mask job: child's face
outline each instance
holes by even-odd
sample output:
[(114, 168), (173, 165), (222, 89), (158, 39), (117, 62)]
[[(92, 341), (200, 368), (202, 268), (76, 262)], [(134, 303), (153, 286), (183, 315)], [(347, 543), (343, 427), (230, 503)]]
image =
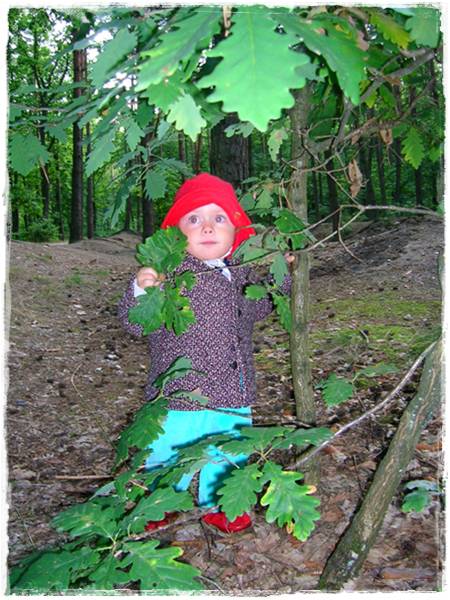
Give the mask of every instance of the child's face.
[(209, 204), (200, 207), (188, 213), (179, 220), (178, 227), (187, 236), (188, 240), (187, 251), (196, 258), (203, 260), (221, 258), (229, 251), (233, 244), (235, 235), (235, 227), (231, 222), (226, 213), (221, 207), (215, 204)]

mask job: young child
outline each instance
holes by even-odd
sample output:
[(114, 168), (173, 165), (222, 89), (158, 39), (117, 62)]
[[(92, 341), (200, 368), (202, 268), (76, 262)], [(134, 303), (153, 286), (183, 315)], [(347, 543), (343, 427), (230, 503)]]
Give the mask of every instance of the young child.
[[(274, 309), (270, 299), (250, 300), (245, 297), (244, 290), (247, 285), (259, 282), (256, 273), (249, 267), (230, 268), (240, 263), (231, 255), (242, 242), (255, 233), (250, 220), (241, 207), (232, 186), (218, 177), (202, 173), (185, 182), (179, 189), (161, 227), (177, 226), (187, 237), (187, 256), (176, 272), (190, 270), (197, 274), (197, 283), (191, 291), (186, 292), (197, 321), (180, 337), (163, 327), (149, 334), (150, 371), (144, 397), (151, 401), (158, 393), (151, 383), (181, 355), (191, 359), (193, 369), (204, 374), (192, 373), (165, 386), (165, 393), (181, 390), (195, 391), (209, 399), (205, 409), (187, 398), (170, 399), (168, 415), (163, 425), (164, 433), (148, 447), (153, 450), (145, 465), (148, 470), (169, 462), (177, 455), (175, 447), (185, 445), (212, 434), (227, 433), (238, 435), (240, 426), (251, 426), (251, 406), (257, 401), (252, 349), (252, 335), (254, 323), (268, 315)], [(205, 507), (217, 505), (216, 490), (227, 471), (235, 464), (245, 464), (247, 455), (227, 457), (212, 447), (210, 453), (214, 460), (201, 469), (199, 477), (199, 506)], [(137, 304), (136, 296), (145, 293), (144, 288), (161, 284), (160, 274), (150, 267), (143, 267), (131, 278), (127, 290), (119, 304), (119, 317), (126, 330), (136, 336), (142, 335), (142, 326), (129, 323), (128, 310)], [(209, 512), (202, 518), (205, 522), (225, 532), (237, 531), (251, 526), (251, 518), (245, 513), (230, 523), (223, 512)], [(174, 489), (186, 490), (193, 475), (184, 475)], [(146, 529), (152, 529), (167, 523), (170, 515), (165, 520), (149, 523)], [(289, 292), (290, 280), (288, 276), (283, 284), (283, 291)]]

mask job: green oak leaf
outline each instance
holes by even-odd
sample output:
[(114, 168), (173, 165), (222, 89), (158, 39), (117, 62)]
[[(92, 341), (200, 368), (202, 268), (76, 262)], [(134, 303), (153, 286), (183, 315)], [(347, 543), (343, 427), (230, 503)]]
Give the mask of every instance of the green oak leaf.
[(131, 151), (135, 151), (139, 142), (144, 135), (144, 132), (135, 120), (130, 115), (127, 119), (121, 122), (121, 126), (125, 127), (125, 134), (128, 145)]
[(163, 310), (164, 323), (167, 329), (172, 329), (176, 335), (180, 335), (186, 332), (190, 326), (196, 322), (196, 318), (190, 307), (190, 303), (188, 298), (182, 295), (181, 290), (176, 287), (165, 287), (165, 300)]
[(129, 447), (134, 446), (141, 449), (145, 448), (161, 435), (164, 431), (162, 427), (162, 424), (167, 414), (167, 398), (160, 398), (144, 405), (136, 414), (133, 423), (122, 432), (117, 445), (115, 467), (128, 457)]
[(248, 511), (256, 503), (257, 493), (261, 491), (262, 487), (260, 480), (262, 473), (259, 469), (257, 464), (253, 463), (241, 468), (235, 468), (225, 480), (224, 485), (218, 489), (217, 494), (222, 497), (219, 502), (229, 521), (233, 521), (237, 517)]
[(268, 144), (269, 153), (273, 162), (276, 162), (278, 153), (282, 144), (285, 139), (288, 139), (288, 133), (284, 127), (282, 127), (272, 131), (269, 137)]
[(275, 282), (277, 286), (281, 286), (283, 283), (285, 278), (289, 273), (288, 267), (286, 261), (282, 253), (277, 253), (274, 257), (271, 264), (270, 268), (270, 272), (274, 277)]
[(402, 142), (402, 153), (406, 161), (412, 165), (414, 169), (418, 168), (424, 159), (425, 153), (424, 143), (420, 134), (416, 128), (410, 127), (406, 136)]
[(396, 373), (400, 370), (394, 365), (381, 362), (375, 365), (371, 365), (357, 372), (357, 376), (363, 375), (369, 378), (391, 373)]
[(405, 495), (404, 500), (401, 507), (402, 512), (420, 512), (425, 509), (429, 505), (431, 501), (431, 497), (429, 491), (425, 489), (417, 489)]
[(169, 228), (159, 230), (153, 235), (146, 238), (145, 243), (137, 245), (136, 260), (142, 265), (154, 268), (159, 273), (165, 273), (173, 271), (184, 260), (187, 243), (187, 237), (176, 227), (167, 227)]
[(351, 382), (343, 378), (339, 378), (335, 373), (331, 373), (327, 379), (323, 383), (323, 397), (325, 402), (328, 407), (338, 405), (347, 400), (353, 395), (353, 386)]
[(317, 428), (305, 429), (299, 428), (286, 434), (284, 439), (275, 442), (274, 447), (282, 449), (288, 448), (292, 445), (295, 445), (301, 448), (306, 447), (310, 445), (319, 446), (324, 442), (331, 438), (333, 434), (328, 428)]
[(86, 535), (99, 535), (105, 537), (112, 537), (116, 529), (116, 510), (112, 507), (102, 508), (101, 504), (95, 501), (90, 501), (73, 506), (57, 515), (52, 519), (51, 524), (59, 532), (64, 531), (68, 532), (71, 537), (76, 537)]
[(121, 568), (131, 566), (128, 574), (130, 580), (140, 582), (140, 591), (175, 590), (203, 590), (202, 585), (194, 578), (200, 576), (200, 571), (192, 566), (175, 560), (184, 553), (179, 547), (158, 548), (159, 540), (151, 540), (144, 542), (128, 542), (123, 545), (123, 550), (128, 554), (122, 559)]
[(50, 155), (46, 149), (40, 142), (36, 136), (31, 134), (23, 135), (14, 131), (11, 135), (9, 146), (9, 159), (11, 168), (21, 175), (26, 176), (37, 166), (48, 162)]
[(276, 309), (276, 311), (280, 319), (281, 324), (288, 333), (292, 330), (292, 317), (290, 303), (291, 300), (290, 297), (285, 295), (276, 293), (272, 293), (271, 297)]
[(170, 105), (168, 109), (167, 120), (169, 123), (173, 123), (176, 129), (183, 132), (187, 135), (195, 142), (203, 127), (207, 125), (207, 123), (201, 115), (200, 107), (195, 102), (193, 98), (189, 95), (182, 93), (177, 100)]
[[(290, 108), (294, 105), (294, 98), (289, 90), (302, 88), (306, 83), (306, 79), (297, 73), (297, 68), (310, 62), (305, 54), (292, 50), (289, 46), (296, 43), (295, 37), (288, 34), (281, 34), (276, 31), (276, 22), (272, 20), (270, 9), (259, 6), (239, 7), (231, 17), (233, 23), (229, 36), (206, 53), (208, 58), (222, 58), (211, 73), (201, 78), (196, 85), (202, 89), (214, 87), (214, 91), (208, 97), (209, 102), (223, 102), (223, 112), (237, 112), (241, 121), (248, 121), (261, 131), (266, 131), (270, 120), (279, 118), (283, 109)], [(284, 65), (281, 70), (278, 65)]]
[(195, 373), (199, 374), (201, 372), (192, 369), (192, 363), (190, 359), (184, 356), (183, 356), (176, 359), (165, 372), (159, 375), (152, 383), (153, 386), (163, 390), (165, 385), (170, 381), (173, 381), (191, 373)]
[(145, 294), (140, 295), (136, 298), (137, 304), (129, 310), (129, 322), (141, 325), (143, 329), (143, 335), (147, 335), (152, 332), (160, 328), (164, 323), (164, 317), (163, 312), (166, 298), (164, 292), (157, 286), (145, 288)]
[(43, 552), (40, 556), (30, 563), (15, 582), (13, 591), (19, 591), (48, 592), (51, 590), (64, 591), (69, 589), (71, 580), (78, 571), (83, 571), (87, 568), (96, 564), (99, 559), (99, 553), (93, 549), (85, 547), (73, 551), (61, 550), (55, 551)]
[(340, 86), (344, 93), (355, 105), (359, 103), (360, 94), (359, 85), (366, 78), (365, 71), (365, 53), (359, 48), (355, 39), (339, 29), (330, 21), (325, 18), (311, 19), (303, 19), (292, 13), (290, 14), (276, 14), (277, 19), (286, 31), (296, 35), (298, 40), (303, 42), (309, 50), (322, 57), (330, 69), (335, 72)]
[(250, 284), (245, 289), (245, 297), (254, 300), (258, 300), (267, 297), (268, 292), (264, 286), (255, 284)]
[(107, 590), (115, 589), (114, 586), (118, 584), (123, 584), (129, 582), (129, 577), (127, 573), (120, 569), (120, 561), (113, 555), (111, 554), (104, 558), (98, 568), (91, 572), (88, 576), (91, 581), (96, 582), (92, 589)]
[(85, 174), (88, 177), (102, 166), (106, 162), (107, 162), (111, 154), (115, 150), (114, 140), (117, 128), (113, 127), (102, 136), (97, 138), (94, 142), (86, 163)]
[(163, 173), (159, 170), (151, 170), (146, 173), (145, 180), (145, 188), (146, 194), (149, 199), (154, 200), (164, 198), (166, 192), (167, 186), (167, 181)]
[(137, 37), (136, 33), (131, 32), (125, 27), (119, 29), (112, 39), (105, 44), (95, 63), (93, 64), (91, 73), (92, 77), (92, 81), (95, 87), (100, 88), (109, 77), (115, 67), (136, 47), (137, 41)]
[(173, 75), (179, 67), (180, 62), (187, 62), (198, 46), (203, 42), (207, 46), (212, 38), (220, 29), (220, 21), (222, 13), (219, 7), (210, 7), (206, 10), (188, 11), (187, 17), (174, 23), (172, 28), (161, 36), (161, 42), (155, 47), (150, 50), (141, 52), (141, 56), (144, 60), (141, 65), (136, 91), (146, 90), (148, 86), (158, 84)]
[(435, 49), (438, 46), (440, 37), (440, 14), (438, 9), (429, 7), (415, 7), (411, 9), (414, 14), (406, 22), (405, 27), (410, 33), (411, 39), (421, 46), (427, 46)]
[(314, 508), (320, 504), (320, 500), (310, 495), (314, 488), (307, 485), (299, 485), (297, 481), (303, 478), (303, 474), (298, 472), (285, 471), (277, 464), (269, 461), (264, 464), (262, 480), (265, 483), (270, 481), (268, 488), (260, 501), (261, 505), (268, 507), (265, 516), (267, 522), (272, 523), (276, 521), (279, 527), (286, 525), (288, 532), (293, 534), (298, 539), (305, 542), (315, 527), (314, 521), (320, 519), (320, 513)]
[(229, 441), (222, 443), (217, 443), (221, 451), (228, 454), (237, 455), (241, 453), (250, 454), (255, 451), (262, 451), (276, 438), (283, 435), (286, 432), (284, 427), (273, 426), (275, 427), (242, 427), (239, 431), (239, 439)]
[(379, 10), (368, 10), (370, 23), (377, 28), (385, 39), (392, 42), (401, 48), (406, 49), (410, 40), (410, 36), (403, 26), (398, 23), (393, 17)]
[(142, 498), (129, 514), (119, 523), (119, 527), (123, 530), (133, 533), (137, 533), (144, 530), (145, 525), (149, 521), (157, 521), (163, 519), (166, 512), (188, 511), (194, 508), (192, 495), (188, 491), (177, 492), (171, 487), (160, 487), (146, 497)]
[(166, 113), (169, 109), (170, 105), (176, 102), (183, 93), (182, 73), (178, 71), (171, 76), (166, 78), (158, 84), (153, 85), (149, 85), (142, 95), (148, 99), (149, 104), (157, 106)]

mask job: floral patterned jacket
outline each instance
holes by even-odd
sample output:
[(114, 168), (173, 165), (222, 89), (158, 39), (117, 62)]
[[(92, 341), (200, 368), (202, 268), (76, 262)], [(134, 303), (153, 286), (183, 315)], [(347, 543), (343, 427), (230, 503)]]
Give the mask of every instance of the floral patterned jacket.
[[(197, 321), (183, 334), (178, 336), (162, 327), (148, 335), (148, 345), (150, 356), (150, 369), (144, 394), (147, 401), (157, 396), (157, 390), (151, 383), (181, 355), (191, 359), (193, 368), (205, 374), (192, 373), (166, 385), (165, 394), (180, 390), (197, 391), (208, 398), (208, 404), (204, 406), (186, 398), (177, 398), (170, 401), (169, 408), (173, 410), (198, 410), (204, 408), (236, 408), (253, 405), (256, 400), (255, 372), (253, 358), (252, 334), (255, 321), (265, 318), (274, 308), (269, 298), (251, 300), (244, 297), (244, 289), (248, 284), (257, 283), (259, 279), (254, 270), (245, 266), (229, 270), (233, 273), (230, 281), (222, 274), (220, 268), (212, 267), (191, 255), (187, 256), (176, 272), (189, 270), (197, 274), (197, 282), (191, 291), (186, 292)], [(126, 331), (136, 336), (142, 336), (142, 326), (128, 322), (128, 310), (138, 303), (134, 295), (134, 274), (118, 306), (118, 315)], [(289, 294), (291, 281), (287, 275), (281, 291)], [(236, 259), (231, 259), (230, 266), (239, 264)]]

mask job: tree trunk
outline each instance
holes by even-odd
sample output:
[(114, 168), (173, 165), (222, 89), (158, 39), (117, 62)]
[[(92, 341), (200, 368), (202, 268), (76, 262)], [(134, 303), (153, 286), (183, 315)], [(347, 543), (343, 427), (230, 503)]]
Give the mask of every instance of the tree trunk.
[(384, 168), (383, 153), (381, 145), (381, 141), (378, 137), (375, 149), (376, 151), (377, 169), (380, 188), (381, 204), (386, 205), (387, 203), (385, 181), (384, 172)]
[(240, 135), (234, 135), (230, 137), (226, 137), (225, 130), (228, 126), (239, 122), (238, 116), (232, 114), (227, 116), (211, 129), (210, 158), (210, 167), (211, 173), (220, 177), (232, 184), (234, 188), (242, 187), (242, 181), (249, 177), (249, 166), (248, 139)]
[[(178, 133), (178, 157), (181, 162), (186, 163), (186, 153), (185, 134), (181, 131), (179, 132)], [(185, 180), (185, 177), (182, 173), (181, 176), (182, 182), (186, 181)]]
[(333, 232), (335, 232), (335, 236), (330, 239), (335, 239), (336, 237), (339, 224), (339, 214), (336, 212), (339, 206), (338, 201), (338, 196), (337, 187), (333, 172), (334, 168), (334, 161), (332, 157), (332, 151), (328, 150), (325, 153), (325, 158), (328, 159), (326, 164), (327, 178), (328, 189), (329, 199), (329, 209), (330, 213), (334, 213), (332, 217), (332, 224)]
[[(320, 220), (320, 205), (318, 187), (317, 172), (312, 170), (312, 177), (313, 199), (313, 203), (315, 212), (315, 216), (316, 222)], [(314, 162), (315, 161), (311, 160), (311, 166), (314, 166)]]
[(55, 209), (58, 221), (59, 233), (60, 240), (64, 240), (64, 222), (62, 209), (61, 194), (61, 175), (59, 159), (59, 150), (56, 146), (55, 153), (56, 177), (55, 204)]
[(395, 183), (394, 192), (393, 203), (399, 205), (401, 202), (401, 162), (402, 164), (401, 155), (401, 142), (399, 138), (395, 138), (393, 143), (395, 156)]
[[(87, 197), (86, 201), (87, 207), (87, 235), (88, 239), (92, 239), (95, 235), (94, 218), (94, 184), (93, 173), (87, 178)], [(90, 127), (90, 123), (86, 123), (86, 134), (89, 140), (91, 134)], [(90, 140), (87, 146), (87, 152), (89, 156), (91, 149), (91, 145)]]
[(404, 472), (413, 455), (421, 432), (442, 400), (441, 389), (442, 341), (438, 340), (426, 359), (417, 393), (406, 408), (401, 418), (399, 425), (386, 454), (378, 467), (369, 489), (359, 510), (329, 559), (320, 579), (319, 586), (321, 590), (340, 590), (345, 583), (358, 575), (383, 523), (387, 510), (400, 483)]
[[(290, 337), (290, 352), (297, 417), (300, 421), (314, 425), (316, 420), (316, 414), (312, 384), (308, 330), (310, 309), (309, 288), (309, 270), (310, 266), (309, 253), (305, 252), (299, 252), (293, 264), (292, 275), (291, 309), (292, 315), (292, 329)], [(291, 160), (294, 169), (288, 191), (288, 195), (293, 211), (304, 223), (308, 225), (307, 184), (307, 176), (308, 156), (302, 145), (302, 132), (307, 126), (307, 121), (310, 108), (310, 88), (306, 86), (300, 90), (293, 92), (296, 100), (294, 107), (289, 111), (292, 130)]]
[[(80, 241), (83, 237), (83, 162), (82, 139), (82, 130), (76, 121), (73, 125), (73, 150), (72, 173), (72, 190), (71, 213), (70, 232), (69, 243)], [(73, 73), (74, 83), (78, 83), (85, 80), (86, 72), (86, 50), (73, 50)], [(82, 96), (82, 89), (75, 86), (73, 94), (75, 98)], [(73, 42), (77, 42), (79, 35), (79, 31), (75, 31), (73, 35)]]
[[(48, 173), (45, 166), (41, 164), (40, 168), (41, 184), (41, 193), (43, 204), (43, 218), (48, 220), (50, 212), (50, 182), (48, 177)], [(39, 134), (40, 143), (46, 148), (46, 141), (45, 132), (43, 126), (39, 126), (38, 130)]]
[(200, 172), (201, 155), (202, 141), (202, 136), (203, 135), (199, 134), (196, 141), (194, 145), (194, 151), (193, 170), (195, 174), (201, 173)]
[(415, 188), (415, 204), (417, 208), (423, 205), (423, 200), (422, 177), (422, 169), (420, 165), (414, 172)]

